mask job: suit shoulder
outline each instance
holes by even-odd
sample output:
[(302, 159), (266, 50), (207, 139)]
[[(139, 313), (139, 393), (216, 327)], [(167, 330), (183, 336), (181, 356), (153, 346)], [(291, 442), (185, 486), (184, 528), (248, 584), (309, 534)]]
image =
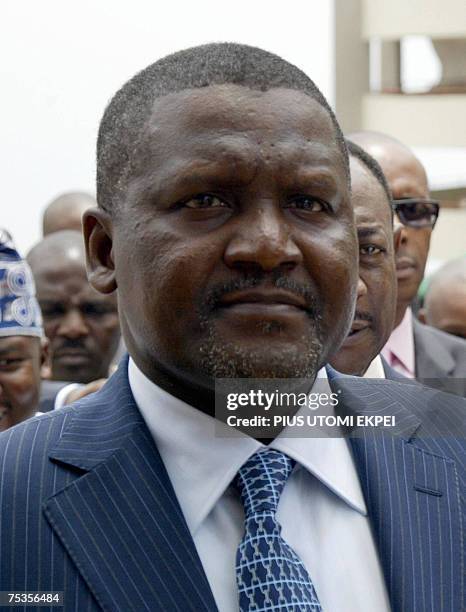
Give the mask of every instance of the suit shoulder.
[(466, 340), (440, 330), (436, 328), (422, 323), (416, 320), (414, 327), (414, 335), (421, 335), (425, 338), (430, 340), (433, 343), (440, 343), (451, 352), (460, 355), (464, 355), (466, 361)]
[(424, 437), (432, 436), (440, 440), (444, 438), (456, 438), (461, 449), (466, 452), (466, 399), (455, 394), (423, 385), (421, 382), (409, 379), (393, 381), (386, 381), (388, 386), (386, 390), (392, 398), (397, 398), (400, 403), (418, 418), (421, 427), (418, 433)]
[(406, 400), (420, 406), (431, 405), (436, 405), (444, 411), (451, 408), (461, 414), (466, 418), (466, 399), (444, 390), (433, 388), (424, 384), (420, 381), (406, 378), (401, 375), (395, 379), (389, 379), (378, 381), (370, 381), (378, 384), (383, 383), (385, 389), (385, 393), (395, 393), (396, 397), (406, 398)]
[(74, 409), (70, 407), (62, 410), (50, 412), (27, 420), (5, 431), (0, 434), (0, 470), (4, 473), (10, 469), (21, 470), (25, 465), (38, 460), (39, 456), (45, 456), (50, 448), (57, 442), (66, 423), (74, 415)]
[(339, 379), (338, 384), (349, 390), (356, 408), (364, 403), (369, 409), (388, 410), (390, 414), (395, 414), (397, 410), (406, 411), (416, 417), (424, 435), (443, 437), (453, 436), (461, 441), (461, 445), (466, 449), (466, 399), (454, 394), (427, 386), (418, 381), (402, 377), (395, 379), (368, 379), (344, 376)]
[(381, 393), (385, 398), (389, 399), (394, 396), (398, 401), (414, 402), (417, 404), (423, 404), (428, 401), (440, 404), (444, 403), (448, 406), (452, 406), (466, 415), (466, 399), (448, 392), (430, 387), (415, 379), (407, 378), (395, 372), (397, 376), (377, 379), (372, 379), (357, 377), (351, 377), (345, 376), (346, 380), (355, 388), (367, 387), (368, 395), (373, 392)]

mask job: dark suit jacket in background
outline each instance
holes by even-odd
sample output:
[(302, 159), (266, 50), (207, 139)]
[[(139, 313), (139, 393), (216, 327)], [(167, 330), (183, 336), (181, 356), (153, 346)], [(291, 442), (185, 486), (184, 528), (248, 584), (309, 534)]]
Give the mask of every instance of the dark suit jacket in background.
[(55, 400), (58, 393), (62, 388), (70, 384), (69, 382), (63, 381), (57, 381), (43, 380), (41, 383), (41, 389), (38, 410), (41, 412), (48, 412), (54, 409), (55, 405)]
[[(205, 573), (165, 468), (152, 437), (134, 401), (127, 377), (127, 359), (101, 390), (75, 404), (25, 422), (0, 435), (0, 582), (2, 590), (65, 591), (65, 612), (129, 611), (168, 612), (212, 612), (217, 609)], [(396, 416), (396, 435), (379, 436), (369, 429), (350, 441), (393, 612), (457, 612), (464, 609), (464, 509), (465, 443), (460, 430), (466, 414), (466, 402), (458, 397), (416, 385), (341, 377), (329, 369), (330, 384), (347, 412)]]
[(441, 331), (433, 327), (425, 325), (413, 317), (413, 328), (415, 356), (416, 379), (426, 385), (466, 397), (466, 341), (453, 335)]

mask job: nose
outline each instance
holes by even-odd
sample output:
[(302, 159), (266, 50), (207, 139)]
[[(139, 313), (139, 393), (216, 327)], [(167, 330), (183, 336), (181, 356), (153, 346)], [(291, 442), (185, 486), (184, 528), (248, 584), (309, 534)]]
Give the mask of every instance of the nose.
[(394, 221), (394, 230), (396, 233), (397, 229), (400, 233), (400, 236), (399, 241), (402, 246), (408, 242), (408, 237), (409, 235), (407, 231), (407, 227), (401, 223), (397, 215), (395, 215)]
[(85, 320), (81, 312), (77, 309), (73, 308), (66, 312), (63, 318), (61, 319), (60, 324), (57, 330), (57, 335), (71, 339), (77, 339), (88, 335), (89, 331)]
[(264, 271), (270, 271), (280, 267), (293, 268), (301, 262), (303, 258), (301, 251), (292, 238), (290, 229), (280, 210), (271, 201), (266, 205), (260, 205), (254, 209), (253, 214), (245, 215), (238, 230), (229, 242), (224, 255), (225, 264), (232, 268), (255, 268), (259, 267)]
[(357, 300), (361, 299), (363, 297), (367, 294), (367, 286), (361, 277), (358, 278), (357, 291)]

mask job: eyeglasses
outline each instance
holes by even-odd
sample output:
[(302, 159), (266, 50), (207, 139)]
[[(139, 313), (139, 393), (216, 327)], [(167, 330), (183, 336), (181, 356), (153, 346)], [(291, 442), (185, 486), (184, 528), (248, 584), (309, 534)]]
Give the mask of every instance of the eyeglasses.
[(409, 227), (418, 228), (424, 228), (429, 227), (433, 229), (437, 220), (439, 212), (439, 202), (430, 199), (410, 198), (397, 199), (392, 201), (392, 207), (402, 224)]

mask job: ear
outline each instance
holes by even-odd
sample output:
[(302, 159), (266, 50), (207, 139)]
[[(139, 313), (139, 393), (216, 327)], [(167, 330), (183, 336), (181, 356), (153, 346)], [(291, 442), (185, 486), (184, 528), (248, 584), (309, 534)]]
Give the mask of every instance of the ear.
[(105, 294), (111, 293), (117, 288), (113, 255), (113, 226), (111, 217), (109, 213), (100, 208), (95, 207), (87, 210), (83, 216), (83, 230), (87, 261), (87, 273), (90, 284), (99, 292)]
[(49, 339), (44, 336), (40, 340), (40, 361), (41, 369), (40, 376), (41, 374), (41, 379), (46, 380), (51, 379), (51, 371), (50, 348), (50, 344)]
[(424, 308), (420, 308), (417, 314), (417, 317), (421, 323), (427, 324), (426, 315), (426, 309)]
[(403, 225), (396, 225), (394, 231), (393, 235), (394, 245), (394, 252), (395, 256), (396, 256), (400, 246), (401, 242), (401, 238), (403, 229)]

